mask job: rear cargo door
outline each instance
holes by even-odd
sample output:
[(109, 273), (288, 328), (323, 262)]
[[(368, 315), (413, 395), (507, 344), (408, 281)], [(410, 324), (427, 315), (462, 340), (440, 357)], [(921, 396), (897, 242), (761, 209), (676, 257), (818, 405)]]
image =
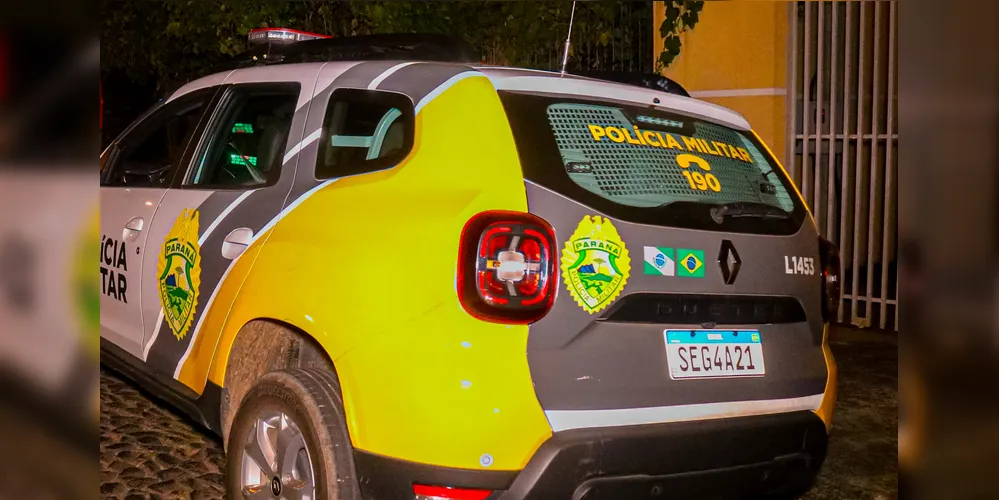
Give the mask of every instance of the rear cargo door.
[(553, 224), (560, 249), (560, 289), (553, 309), (545, 318), (531, 326), (528, 355), (537, 395), (555, 430), (653, 423), (817, 408), (827, 377), (823, 354), (817, 233), (791, 182), (755, 134), (732, 125), (652, 106), (575, 96), (501, 91), (523, 166), (530, 211)]

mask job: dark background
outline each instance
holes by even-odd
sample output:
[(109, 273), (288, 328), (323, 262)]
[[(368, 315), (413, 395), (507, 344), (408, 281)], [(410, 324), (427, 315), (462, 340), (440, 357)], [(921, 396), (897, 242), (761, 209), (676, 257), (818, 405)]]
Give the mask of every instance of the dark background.
[[(442, 33), (456, 35), (470, 43), (487, 63), (542, 69), (559, 69), (572, 6), (567, 1), (481, 2), (318, 1), (314, 2), (288, 2), (207, 0), (194, 2), (153, 2), (138, 0), (105, 0), (102, 4), (101, 44), (101, 79), (104, 103), (102, 143), (106, 144), (150, 105), (185, 83), (233, 65), (247, 47), (246, 36), (250, 29), (261, 27), (284, 27), (340, 37), (378, 33)], [(579, 2), (573, 27), (573, 44), (569, 70), (593, 70), (651, 72), (654, 64), (652, 2)]]

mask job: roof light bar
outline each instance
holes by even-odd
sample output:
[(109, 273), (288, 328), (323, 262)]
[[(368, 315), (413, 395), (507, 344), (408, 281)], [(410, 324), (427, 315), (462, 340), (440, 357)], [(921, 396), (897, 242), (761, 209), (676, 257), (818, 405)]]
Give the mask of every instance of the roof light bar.
[(292, 30), (266, 28), (251, 32), (251, 47), (241, 58), (252, 64), (265, 64), (376, 60), (410, 60), (478, 64), (481, 60), (474, 48), (460, 37), (437, 34), (422, 34), (404, 33), (350, 36), (335, 38)]
[(332, 38), (331, 36), (284, 28), (258, 28), (248, 31), (248, 41), (251, 46), (263, 44), (289, 44), (303, 41)]

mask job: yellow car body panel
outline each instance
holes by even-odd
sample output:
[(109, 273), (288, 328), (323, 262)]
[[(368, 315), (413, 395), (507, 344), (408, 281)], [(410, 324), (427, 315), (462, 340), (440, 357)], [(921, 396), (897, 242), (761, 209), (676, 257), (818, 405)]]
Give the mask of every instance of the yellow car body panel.
[(829, 324), (824, 325), (822, 347), (828, 373), (826, 385), (820, 405), (816, 413), (822, 420), (828, 430), (832, 429), (833, 416), (838, 396), (838, 367), (830, 348), (828, 339), (829, 335)]
[[(416, 139), (412, 152), (399, 166), (387, 171), (339, 179), (323, 186), (280, 220), (251, 250), (257, 252), (245, 280), (233, 279), (247, 272), (237, 268), (224, 283), (216, 305), (234, 299), (231, 311), (213, 311), (206, 320), (204, 333), (182, 373), (182, 381), (196, 389), (217, 338), (209, 380), (223, 386), (228, 353), (241, 326), (254, 319), (269, 318), (295, 326), (315, 338), (334, 361), (343, 391), (349, 434), (356, 449), (426, 464), (472, 469), (520, 469), (552, 431), (533, 391), (526, 351), (528, 327), (493, 324), (473, 319), (457, 301), (455, 282), (459, 236), (466, 221), (479, 212), (490, 210), (528, 211), (515, 143), (496, 91), (485, 77), (472, 77), (459, 81), (424, 107), (416, 117)], [(212, 340), (210, 332), (223, 332)]]
[(344, 388), (348, 425), (353, 443), (358, 449), (417, 462), (466, 469), (521, 470), (543, 441), (551, 436), (551, 430), (535, 396), (527, 363), (527, 327), (486, 324), (464, 314), (458, 304), (446, 304), (395, 332), (384, 335), (338, 360), (336, 369), (351, 375), (341, 378)]
[[(178, 379), (182, 383), (201, 394), (208, 380), (217, 381), (209, 375), (213, 369), (221, 369), (222, 374), (216, 383), (221, 387), (225, 368), (232, 342), (241, 326), (227, 322), (231, 308), (221, 305), (238, 305), (236, 301), (245, 279), (249, 273), (269, 234), (267, 234), (245, 251), (242, 257), (234, 262), (226, 278), (219, 287), (211, 307), (207, 308), (200, 335), (194, 341), (190, 355), (181, 368)], [(228, 343), (220, 343), (220, 339), (229, 338)]]

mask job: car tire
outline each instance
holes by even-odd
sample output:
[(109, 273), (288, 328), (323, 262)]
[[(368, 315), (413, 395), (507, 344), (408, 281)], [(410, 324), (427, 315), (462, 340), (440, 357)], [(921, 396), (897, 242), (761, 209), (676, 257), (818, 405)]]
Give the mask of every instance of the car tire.
[(229, 434), (236, 411), (249, 390), (264, 374), (276, 371), (299, 368), (306, 369), (318, 369), (333, 374), (335, 370), (322, 348), (304, 336), (281, 324), (264, 320), (256, 320), (248, 323), (241, 328), (231, 348), (225, 372), (220, 409), (221, 432), (224, 445), (228, 449)]
[(346, 426), (339, 383), (335, 375), (327, 370), (297, 368), (265, 374), (249, 390), (236, 412), (229, 437), (225, 475), (227, 494), (229, 499), (256, 498), (248, 494), (259, 490), (263, 498), (293, 497), (291, 489), (307, 493), (312, 488), (312, 498), (320, 500), (360, 500), (360, 495), (354, 470), (353, 452)]

